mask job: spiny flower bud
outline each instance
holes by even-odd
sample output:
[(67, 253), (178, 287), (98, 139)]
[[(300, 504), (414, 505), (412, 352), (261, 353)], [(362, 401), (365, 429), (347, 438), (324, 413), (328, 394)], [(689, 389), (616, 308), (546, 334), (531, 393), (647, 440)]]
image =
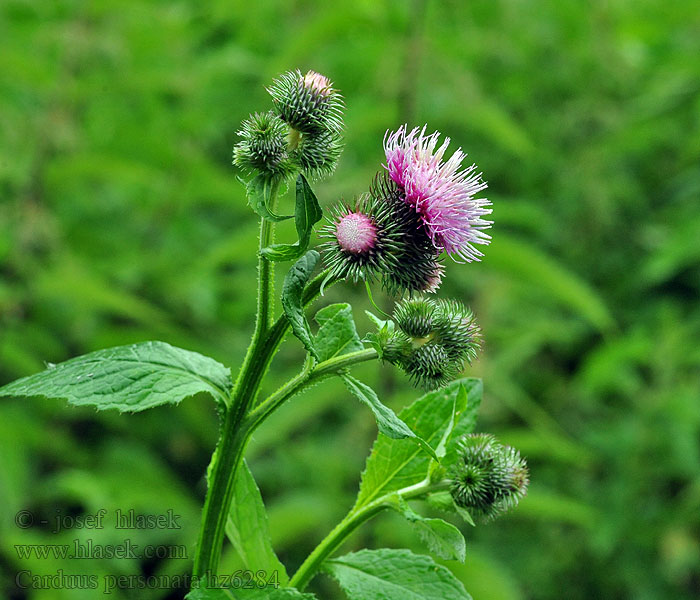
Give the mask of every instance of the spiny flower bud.
[(438, 255), (417, 214), (405, 201), (398, 187), (386, 174), (382, 173), (377, 176), (370, 187), (370, 194), (376, 201), (389, 205), (393, 220), (400, 232), (395, 249), (397, 268), (384, 273), (382, 283), (389, 293), (396, 294), (404, 292), (435, 292), (439, 288), (443, 272), (443, 268), (438, 259)]
[(400, 233), (391, 217), (390, 207), (378, 202), (368, 194), (358, 199), (353, 207), (344, 204), (331, 209), (330, 215), (320, 233), (321, 237), (330, 240), (323, 244), (325, 260), (334, 278), (344, 279), (373, 281), (384, 273), (399, 267), (395, 255), (394, 248), (400, 238)]
[(320, 177), (332, 174), (336, 167), (343, 149), (342, 137), (336, 131), (324, 131), (319, 133), (306, 133), (301, 135), (294, 153), (302, 170), (310, 177)]
[(248, 171), (253, 171), (270, 176), (286, 176), (294, 169), (288, 153), (287, 144), (288, 126), (276, 115), (272, 111), (264, 113), (255, 113), (242, 123), (241, 128), (237, 133), (243, 139), (234, 148), (233, 161), (236, 166)]
[(461, 439), (458, 446), (458, 458), (450, 473), (452, 497), (457, 505), (468, 510), (472, 515), (488, 521), (516, 506), (520, 500), (526, 493), (529, 482), (529, 473), (526, 463), (517, 450), (499, 443), (492, 434), (468, 434)]
[(402, 368), (416, 384), (429, 388), (438, 387), (457, 377), (464, 367), (464, 362), (475, 358), (480, 340), (478, 327), (470, 310), (459, 302), (452, 300), (415, 298), (403, 300), (396, 305), (393, 316), (397, 329), (385, 342), (381, 353), (385, 360)]
[[(396, 294), (406, 292), (433, 292), (439, 287), (443, 270), (430, 239), (420, 226), (415, 213), (397, 193), (397, 188), (384, 174), (375, 179), (368, 193), (361, 198), (352, 209), (344, 205), (334, 211), (322, 232), (322, 236), (331, 240), (324, 245), (325, 260), (335, 277), (373, 282), (378, 279), (389, 293)], [(352, 252), (337, 236), (342, 231), (341, 222), (350, 212), (365, 215), (367, 223), (372, 223), (376, 234), (376, 241), (359, 252)]]
[(329, 79), (315, 71), (310, 71), (303, 75), (297, 70), (285, 73), (274, 80), (268, 91), (272, 97), (276, 108), (283, 120), (296, 130), (303, 133), (319, 133), (325, 131), (340, 132), (343, 126), (342, 119), (343, 102), (340, 95), (333, 87)]

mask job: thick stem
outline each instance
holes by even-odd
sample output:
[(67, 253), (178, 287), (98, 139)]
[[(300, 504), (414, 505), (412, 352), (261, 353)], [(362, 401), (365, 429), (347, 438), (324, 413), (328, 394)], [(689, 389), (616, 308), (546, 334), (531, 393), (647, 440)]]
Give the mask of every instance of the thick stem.
[[(270, 262), (260, 256), (258, 269), (259, 275), (257, 313), (255, 332), (237, 379), (232, 396), (232, 402), (226, 413), (219, 442), (212, 459), (208, 491), (204, 504), (201, 528), (194, 560), (193, 575), (197, 578), (217, 571), (225, 532), (225, 527), (233, 495), (233, 483), (247, 443), (253, 431), (272, 411), (267, 412), (255, 420), (246, 418), (258, 392), (261, 381), (289, 327), (287, 317), (282, 315), (271, 325), (273, 290), (273, 270)], [(322, 285), (328, 274), (327, 270), (311, 280), (304, 290), (302, 300), (304, 307), (318, 297)], [(261, 224), (260, 249), (271, 244), (273, 232), (272, 224), (264, 219)], [(332, 280), (325, 284), (327, 288), (338, 280)]]
[(288, 585), (302, 591), (318, 571), (324, 561), (338, 549), (351, 533), (361, 525), (380, 512), (395, 505), (391, 497), (400, 496), (406, 500), (423, 496), (431, 492), (446, 489), (450, 483), (446, 481), (432, 483), (427, 479), (419, 483), (387, 494), (361, 507), (355, 507), (346, 516), (321, 542), (310, 554), (291, 579)]
[[(269, 344), (269, 331), (271, 327), (274, 290), (274, 272), (272, 263), (259, 254), (258, 265), (257, 316), (253, 337), (237, 379), (232, 395), (232, 401), (226, 413), (219, 441), (212, 460), (208, 490), (203, 510), (202, 523), (194, 561), (193, 574), (196, 578), (217, 571), (229, 508), (232, 499), (234, 478), (251, 431), (245, 425), (245, 417), (258, 391), (260, 383), (280, 342)], [(274, 224), (266, 219), (261, 220), (259, 249), (269, 246), (273, 242)], [(274, 207), (277, 191), (277, 186), (272, 191), (271, 208)], [(284, 336), (283, 331), (278, 341)]]
[(263, 421), (288, 399), (302, 391), (322, 378), (337, 374), (344, 369), (356, 364), (379, 358), (376, 349), (365, 349), (329, 359), (320, 363), (313, 369), (307, 366), (296, 376), (281, 387), (253, 410), (249, 416), (249, 428), (254, 431)]

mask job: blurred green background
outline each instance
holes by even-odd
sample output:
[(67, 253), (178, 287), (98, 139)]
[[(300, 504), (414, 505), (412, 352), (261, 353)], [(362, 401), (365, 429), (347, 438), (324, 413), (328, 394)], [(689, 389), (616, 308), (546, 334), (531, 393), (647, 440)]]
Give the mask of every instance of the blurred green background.
[[(384, 131), (406, 122), (444, 131), (482, 168), (494, 208), (493, 242), (481, 264), (451, 265), (441, 295), (461, 298), (474, 308), (485, 335), (486, 349), (468, 373), (486, 380), (479, 427), (520, 448), (531, 464), (532, 490), (515, 513), (486, 526), (467, 528), (468, 561), (449, 565), (477, 600), (572, 599), (688, 599), (700, 596), (700, 97), (700, 8), (695, 0), (600, 0), (418, 0), (310, 2), (4, 0), (0, 5), (0, 385), (86, 351), (155, 338), (207, 354), (235, 368), (252, 333), (256, 224), (230, 161), (239, 123), (251, 112), (271, 106), (263, 86), (283, 70), (313, 68), (329, 76), (346, 97), (347, 146), (336, 176), (315, 186), (323, 206), (362, 193), (380, 165)], [(131, 508), (142, 513), (182, 514), (182, 530), (130, 532), (133, 543), (195, 543), (206, 466), (217, 437), (217, 417), (210, 398), (200, 397), (128, 417), (34, 399), (0, 403), (0, 585), (10, 599), (94, 598), (96, 593), (57, 589), (15, 592), (14, 575), (21, 568), (45, 575), (75, 568), (75, 561), (17, 559), (16, 543), (57, 543), (92, 537), (98, 544), (123, 542), (125, 532), (76, 530), (54, 535), (45, 527), (16, 528), (13, 515), (22, 508), (44, 517)], [(351, 505), (376, 427), (369, 412), (335, 383), (327, 383), (293, 400), (257, 433), (248, 456), (270, 512), (272, 535), (283, 560), (292, 571)], [(425, 550), (398, 518), (384, 514), (352, 537), (346, 548), (393, 546)], [(94, 574), (187, 574), (189, 561), (102, 560), (81, 567)], [(370, 366), (360, 373), (397, 410), (417, 396), (397, 370)], [(295, 371), (303, 353), (293, 339), (278, 356), (267, 391)], [(326, 301), (353, 300), (360, 331), (368, 331), (364, 290), (346, 285), (330, 289)], [(112, 598), (181, 598), (181, 591), (114, 591)], [(334, 583), (321, 575), (312, 586), (323, 599), (343, 597)], [(236, 556), (226, 553), (223, 570), (237, 569)]]

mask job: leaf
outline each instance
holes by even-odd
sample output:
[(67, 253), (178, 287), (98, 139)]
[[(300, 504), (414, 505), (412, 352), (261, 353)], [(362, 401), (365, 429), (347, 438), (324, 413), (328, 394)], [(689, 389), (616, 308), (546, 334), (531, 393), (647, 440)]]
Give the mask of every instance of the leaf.
[[(466, 378), (453, 382), (444, 388), (428, 393), (400, 412), (399, 416), (410, 429), (432, 447), (438, 445), (450, 423), (455, 399), (460, 393), (461, 385), (465, 388), (468, 399), (467, 407), (456, 413), (453, 432), (446, 448), (446, 458), (443, 463), (450, 461), (457, 439), (474, 428), (483, 388), (481, 380), (472, 378)], [(356, 506), (362, 506), (379, 496), (422, 481), (428, 471), (430, 459), (425, 455), (410, 441), (379, 436), (375, 442), (364, 471)]]
[(241, 578), (241, 586), (234, 588), (224, 588), (196, 589), (191, 591), (185, 598), (187, 600), (315, 600), (316, 596), (309, 593), (303, 593), (294, 588), (285, 588), (269, 586), (260, 588), (256, 586), (257, 580), (248, 581), (247, 576), (246, 579)]
[(409, 438), (416, 441), (425, 451), (437, 460), (438, 459), (433, 450), (424, 440), (420, 438), (388, 407), (381, 402), (372, 388), (358, 380), (348, 375), (343, 375), (342, 377), (347, 387), (357, 398), (371, 409), (375, 417), (378, 427), (380, 433), (392, 439), (402, 439)]
[(407, 550), (381, 549), (379, 550), (364, 550), (326, 561), (323, 568), (335, 578), (351, 600), (472, 600), (464, 587), (446, 567), (437, 564), (428, 556), (414, 554)]
[(315, 320), (319, 323), (320, 327), (314, 343), (318, 356), (319, 362), (344, 354), (365, 349), (357, 333), (352, 313), (352, 307), (346, 303), (339, 303), (327, 306), (318, 311), (315, 316)]
[(395, 325), (392, 320), (382, 320), (380, 319), (370, 311), (366, 310), (365, 312), (377, 328), (377, 332), (371, 332), (366, 335), (364, 340), (372, 346), (378, 352), (379, 358), (383, 358), (384, 347), (394, 331)]
[(458, 412), (463, 412), (466, 408), (468, 404), (468, 395), (465, 386), (460, 384), (458, 391), (454, 399), (450, 420), (447, 426), (439, 444), (436, 450), (436, 454), (439, 458), (443, 458), (446, 453), (447, 444), (451, 437), (455, 423), (455, 417)]
[(269, 208), (274, 187), (280, 185), (277, 183), (273, 183), (269, 178), (259, 175), (247, 183), (241, 181), (245, 184), (247, 197), (250, 205), (257, 214), (268, 221), (279, 222), (293, 218), (294, 215), (281, 216), (274, 213)]
[(290, 323), (291, 328), (294, 334), (311, 354), (316, 356), (316, 350), (314, 346), (312, 334), (307, 320), (305, 316), (302, 297), (304, 288), (310, 277), (320, 257), (319, 253), (311, 249), (294, 264), (285, 277), (283, 285), (282, 302), (283, 309)]
[(408, 520), (424, 543), (428, 546), (429, 550), (441, 558), (447, 560), (457, 560), (463, 563), (466, 557), (466, 545), (463, 534), (454, 526), (438, 518), (426, 518), (415, 512), (402, 497), (398, 496), (394, 508)]
[(201, 392), (209, 393), (222, 403), (227, 403), (232, 387), (230, 370), (213, 359), (157, 341), (105, 349), (78, 357), (51, 367), (45, 371), (16, 381), (0, 388), (0, 396), (41, 396), (49, 398), (64, 399), (75, 406), (92, 405), (99, 410), (116, 409), (122, 412), (136, 412), (168, 403), (177, 404), (183, 399)]
[(296, 183), (295, 225), (299, 239), (295, 244), (274, 244), (261, 250), (261, 254), (270, 261), (282, 261), (293, 260), (301, 256), (308, 248), (312, 229), (314, 224), (321, 220), (323, 213), (316, 197), (304, 176), (299, 174)]
[(239, 469), (235, 480), (233, 501), (230, 508), (226, 526), (226, 534), (242, 560), (245, 568), (252, 571), (264, 571), (270, 575), (277, 570), (279, 582), (284, 585), (289, 580), (284, 566), (279, 560), (272, 546), (267, 515), (259, 489), (244, 459)]
[(455, 503), (449, 491), (439, 491), (429, 494), (426, 498), (427, 503), (434, 508), (443, 512), (457, 514), (465, 521), (472, 526), (476, 526), (469, 512)]

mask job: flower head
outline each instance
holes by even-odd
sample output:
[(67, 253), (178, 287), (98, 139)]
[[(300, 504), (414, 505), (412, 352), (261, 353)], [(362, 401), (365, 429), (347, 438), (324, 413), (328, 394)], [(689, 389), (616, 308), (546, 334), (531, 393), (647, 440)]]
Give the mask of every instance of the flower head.
[(241, 128), (237, 133), (243, 139), (234, 147), (233, 158), (234, 164), (247, 171), (260, 173), (267, 177), (284, 176), (290, 173), (294, 168), (288, 152), (287, 144), (288, 126), (276, 115), (272, 111), (261, 113), (255, 113), (242, 123)]
[(337, 221), (335, 235), (341, 248), (346, 251), (352, 254), (359, 254), (368, 252), (374, 248), (377, 237), (377, 227), (369, 216), (365, 214), (357, 212), (348, 212)]
[(330, 240), (324, 244), (325, 260), (335, 277), (371, 282), (379, 279), (384, 288), (392, 294), (398, 293), (433, 292), (439, 287), (443, 271), (434, 247), (419, 223), (416, 214), (401, 198), (394, 184), (383, 174), (376, 178), (368, 194), (363, 195), (352, 208), (342, 204), (333, 211), (322, 231), (321, 236)]
[(521, 457), (518, 451), (497, 441), (492, 434), (468, 434), (461, 439), (458, 446), (458, 459), (451, 472), (452, 485), (451, 489), (452, 497), (457, 505), (468, 510), (485, 521), (492, 519), (517, 505), (519, 501), (526, 493), (529, 480), (529, 474), (526, 462)]
[(319, 133), (325, 131), (330, 131), (338, 133), (342, 130), (342, 114), (343, 104), (340, 94), (333, 87), (328, 78), (314, 71), (310, 71), (303, 75), (297, 70), (284, 73), (274, 80), (268, 90), (281, 117), (293, 128), (302, 133)]
[(487, 187), (474, 165), (462, 169), (462, 163), (466, 155), (458, 148), (446, 162), (443, 158), (451, 141), (447, 137), (438, 148), (439, 131), (426, 136), (426, 127), (413, 129), (408, 133), (406, 126), (402, 126), (396, 131), (385, 135), (384, 146), (387, 163), (386, 168), (391, 179), (403, 193), (404, 201), (411, 206), (419, 216), (435, 248), (467, 261), (479, 260), (481, 253), (473, 244), (489, 244), (490, 238), (483, 230), (491, 226), (491, 222), (484, 220), (483, 216), (491, 213), (487, 199), (473, 197)]

